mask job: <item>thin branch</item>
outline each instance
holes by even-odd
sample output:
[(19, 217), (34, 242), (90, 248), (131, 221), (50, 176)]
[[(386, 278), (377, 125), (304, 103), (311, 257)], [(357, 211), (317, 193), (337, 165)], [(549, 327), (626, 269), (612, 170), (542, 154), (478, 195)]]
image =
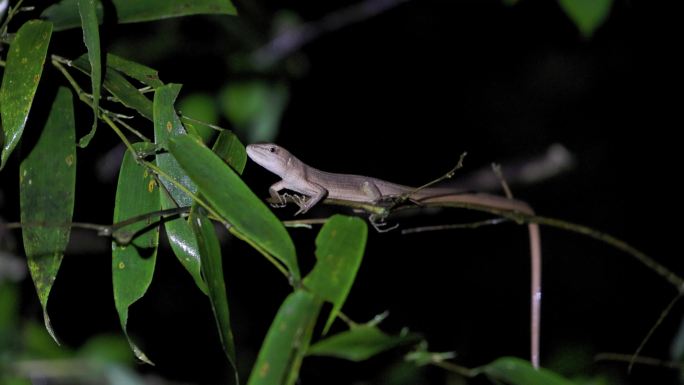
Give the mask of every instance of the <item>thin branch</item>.
[(283, 220), (282, 222), (286, 227), (295, 228), (312, 228), (312, 225), (321, 225), (325, 223), (329, 218), (313, 218), (311, 219), (287, 220)]
[(681, 299), (684, 294), (680, 291), (677, 295), (668, 305), (661, 313), (658, 319), (650, 329), (642, 341), (633, 354), (628, 367), (628, 372), (632, 372), (631, 371), (634, 365), (637, 361), (641, 352), (656, 330), (662, 323), (677, 302)]
[[(513, 204), (508, 209), (488, 207), (482, 204), (477, 204), (472, 201), (481, 194), (463, 194), (435, 198), (421, 201), (419, 207), (413, 204), (400, 206), (392, 209), (391, 213), (401, 212), (407, 210), (417, 210), (434, 207), (448, 207), (459, 208), (482, 212), (510, 219), (519, 224), (525, 224), (534, 223), (584, 235), (607, 244), (631, 256), (674, 286), (678, 292), (684, 292), (684, 279), (679, 276), (655, 260), (647, 254), (622, 240), (609, 234), (594, 229), (590, 227), (558, 219), (527, 213), (514, 208)], [(324, 204), (342, 206), (364, 211), (370, 214), (385, 215), (390, 215), (388, 208), (384, 206), (370, 203), (356, 202), (327, 198), (322, 201)], [(461, 201), (455, 201), (453, 197), (460, 197)], [(450, 202), (443, 198), (451, 198)]]
[(464, 160), (467, 155), (467, 152), (463, 152), (460, 156), (458, 161), (456, 165), (449, 171), (440, 177), (434, 180), (416, 188), (412, 191), (405, 195), (410, 196), (422, 190), (432, 186), (444, 180), (452, 178), (456, 171), (463, 168), (463, 164)]
[(20, 12), (24, 10), (21, 6), (24, 0), (18, 0), (14, 7), (10, 6), (8, 11), (7, 16), (4, 21), (0, 27), (0, 33), (3, 37), (7, 34), (7, 30), (9, 23), (13, 18), (15, 16)]
[(364, 21), (398, 6), (409, 0), (366, 0), (338, 10), (325, 16), (320, 20), (290, 27), (282, 31), (271, 40), (252, 54), (252, 59), (258, 68), (269, 67), (289, 56), (311, 42), (328, 33), (336, 31), (350, 25)]
[(504, 176), (501, 165), (496, 163), (492, 163), (491, 167), (495, 175), (499, 181), (504, 192), (506, 197), (510, 199), (514, 199), (512, 192)]
[(187, 122), (199, 124), (206, 126), (213, 129), (217, 131), (228, 131), (228, 129), (219, 126), (214, 124), (210, 123), (197, 119), (182, 114), (182, 111), (177, 111), (178, 115), (179, 115), (181, 120), (185, 122)]
[(493, 218), (491, 219), (468, 223), (442, 225), (424, 226), (405, 229), (401, 231), (402, 235), (407, 234), (411, 234), (434, 231), (452, 230), (459, 229), (474, 229), (486, 226), (502, 224), (511, 221), (507, 218)]
[(632, 365), (632, 361), (635, 364), (640, 364), (675, 369), (679, 370), (684, 369), (684, 363), (659, 359), (657, 358), (640, 356), (635, 359), (632, 354), (608, 353), (601, 353), (594, 356), (594, 361), (598, 362), (605, 361), (624, 362)]
[(125, 128), (136, 136), (142, 140), (146, 142), (150, 142), (152, 141), (137, 130), (124, 121), (125, 118), (124, 118), (120, 116), (116, 116), (113, 120)]

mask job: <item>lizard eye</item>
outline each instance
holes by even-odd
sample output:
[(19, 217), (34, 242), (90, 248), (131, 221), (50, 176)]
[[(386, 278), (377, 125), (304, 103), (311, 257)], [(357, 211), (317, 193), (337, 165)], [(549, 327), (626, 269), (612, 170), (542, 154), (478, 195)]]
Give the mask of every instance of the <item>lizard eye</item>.
[(274, 147), (269, 147), (269, 152), (274, 153), (276, 152), (276, 148)]

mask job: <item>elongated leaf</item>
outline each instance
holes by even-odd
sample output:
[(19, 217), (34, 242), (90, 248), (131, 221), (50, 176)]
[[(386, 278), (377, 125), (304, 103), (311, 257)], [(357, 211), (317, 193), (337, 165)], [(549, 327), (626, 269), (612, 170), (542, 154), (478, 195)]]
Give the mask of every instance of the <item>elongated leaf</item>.
[(601, 26), (608, 16), (613, 2), (613, 0), (559, 0), (559, 3), (570, 19), (572, 19), (584, 37), (591, 37), (597, 28)]
[(295, 383), (303, 357), (309, 344), (315, 322), (322, 303), (312, 294), (302, 290), (297, 290), (285, 299), (269, 329), (249, 378), (247, 385), (286, 385)]
[(229, 131), (221, 131), (212, 149), (216, 154), (220, 157), (239, 174), (242, 174), (246, 165), (247, 157), (245, 146), (241, 143), (235, 134)]
[(28, 119), (29, 113), (42, 73), (45, 59), (52, 31), (52, 23), (36, 20), (31, 20), (22, 25), (11, 44), (7, 58), (0, 91), (0, 105), (4, 137), (0, 142), (2, 149), (0, 157), (0, 171), (4, 166), (8, 158), (20, 139)]
[(541, 368), (536, 370), (528, 361), (513, 357), (504, 357), (484, 366), (476, 369), (476, 372), (484, 373), (491, 378), (512, 385), (574, 385), (575, 383), (549, 370)]
[(213, 224), (205, 215), (202, 208), (197, 208), (192, 211), (189, 219), (194, 233), (197, 238), (197, 242), (202, 263), (202, 271), (207, 281), (209, 292), (209, 297), (217, 325), (221, 342), (225, 353), (237, 376), (236, 358), (233, 335), (231, 327), (229, 309), (223, 272), (221, 251), (219, 242), (217, 238)]
[[(196, 238), (192, 231), (188, 222), (183, 218), (178, 218), (166, 221), (164, 225), (172, 248), (177, 258), (191, 275), (197, 285), (203, 292), (207, 293), (207, 287), (201, 275), (200, 258)], [(158, 88), (155, 93), (153, 105), (155, 142), (162, 147), (166, 147), (169, 137), (179, 135), (185, 135), (185, 131), (174, 109), (174, 103), (182, 86), (175, 84), (170, 84)], [(193, 193), (197, 193), (197, 188), (170, 153), (163, 153), (156, 156), (156, 162), (157, 166)], [(162, 209), (191, 206), (193, 202), (192, 198), (168, 180), (161, 179), (164, 188), (160, 189)]]
[(83, 33), (83, 39), (87, 49), (91, 72), (92, 106), (94, 114), (94, 120), (91, 131), (79, 141), (79, 147), (86, 147), (94, 135), (96, 131), (98, 120), (98, 110), (101, 91), (102, 75), (102, 67), (98, 21), (97, 18), (95, 0), (77, 0)]
[[(127, 335), (128, 308), (144, 295), (152, 280), (156, 259), (159, 231), (159, 226), (155, 219), (144, 220), (126, 226), (121, 229), (135, 235), (130, 243), (125, 245), (112, 242), (112, 271), (115, 306), (119, 315), (121, 326), (136, 357), (144, 362), (151, 363), (147, 357)], [(160, 210), (159, 193), (157, 183), (153, 176), (143, 167), (136, 163), (134, 155), (127, 151), (124, 157), (120, 171), (115, 201), (114, 218), (115, 223), (140, 215)]]
[(336, 357), (358, 362), (365, 360), (377, 354), (411, 341), (417, 341), (417, 335), (411, 334), (403, 334), (395, 336), (388, 335), (372, 325), (362, 325), (341, 333), (337, 334), (313, 344), (307, 351), (307, 355), (324, 356), (329, 356)]
[(157, 88), (163, 85), (160, 79), (157, 71), (146, 66), (112, 54), (107, 54), (107, 66), (112, 68), (130, 77), (139, 81), (144, 84), (153, 88)]
[(51, 326), (47, 310), (48, 297), (57, 274), (69, 239), (75, 196), (76, 159), (75, 142), (75, 124), (71, 91), (65, 88), (59, 88), (44, 127), (37, 142), (20, 166), (20, 200), (23, 243), (27, 255), (29, 268), (43, 311), (46, 328), (52, 337), (57, 340)]
[(199, 190), (206, 199), (221, 216), (233, 225), (241, 235), (275, 257), (287, 267), (296, 282), (301, 278), (292, 241), (281, 222), (274, 215), (244, 183), (237, 174), (216, 155), (199, 141), (186, 135), (169, 138), (169, 150), (189, 176), (197, 185)]
[(134, 109), (137, 111), (144, 117), (151, 120), (153, 119), (153, 107), (152, 102), (118, 72), (112, 69), (107, 69), (105, 81), (105, 87), (119, 100), (126, 106)]
[(367, 224), (359, 218), (339, 215), (333, 215), (323, 226), (316, 239), (316, 252), (317, 262), (310, 274), (304, 280), (304, 285), (314, 293), (331, 302), (333, 306), (324, 330), (326, 333), (345, 301), (353, 283), (362, 260), (367, 237)]
[[(153, 120), (153, 103), (119, 72), (107, 66), (104, 81), (104, 88), (108, 91), (126, 106), (136, 110), (144, 117), (150, 120)], [(71, 62), (73, 67), (90, 76), (90, 63), (84, 55)]]
[[(143, 0), (111, 0), (118, 23), (128, 23), (149, 21), (168, 18), (200, 14), (217, 14), (236, 15), (236, 10), (230, 0)], [(79, 23), (76, 0), (62, 0), (62, 1), (45, 9), (40, 16), (54, 22), (56, 30), (61, 30), (78, 27)], [(101, 3), (97, 0), (97, 13), (101, 23), (103, 11)]]

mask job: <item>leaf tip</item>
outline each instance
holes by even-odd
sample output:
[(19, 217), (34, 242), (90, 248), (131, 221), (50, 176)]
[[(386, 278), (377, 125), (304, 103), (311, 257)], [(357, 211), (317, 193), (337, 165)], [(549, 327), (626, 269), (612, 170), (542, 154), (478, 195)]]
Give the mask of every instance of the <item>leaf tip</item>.
[(136, 358), (142, 362), (151, 366), (155, 366), (154, 362), (151, 361), (146, 355), (131, 339), (126, 332), (126, 337), (133, 352)]
[(45, 327), (48, 333), (58, 346), (62, 346), (51, 324), (50, 318), (46, 309), (43, 310), (43, 315)]

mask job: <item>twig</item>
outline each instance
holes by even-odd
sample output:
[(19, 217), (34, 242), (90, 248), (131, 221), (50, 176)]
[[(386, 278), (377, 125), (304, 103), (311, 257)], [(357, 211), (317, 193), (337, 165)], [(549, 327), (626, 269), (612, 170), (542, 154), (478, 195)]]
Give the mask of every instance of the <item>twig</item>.
[(151, 140), (135, 129), (127, 123), (124, 120), (121, 116), (116, 116), (113, 120), (121, 125), (136, 136), (142, 140), (146, 142), (151, 142)]
[(460, 156), (458, 161), (456, 165), (449, 171), (440, 177), (423, 185), (416, 188), (412, 191), (406, 195), (410, 196), (420, 191), (444, 180), (452, 178), (456, 171), (463, 168), (463, 164), (464, 160), (467, 155), (467, 152), (463, 152)]
[(9, 6), (9, 12), (8, 10), (7, 16), (4, 21), (0, 27), (0, 33), (3, 37), (7, 34), (7, 30), (9, 22), (10, 22), (15, 15), (24, 10), (21, 6), (24, 0), (18, 0), (14, 7)]
[(637, 361), (641, 352), (653, 334), (656, 330), (662, 323), (666, 317), (670, 312), (676, 303), (681, 299), (684, 294), (680, 291), (675, 297), (661, 313), (661, 314), (655, 323), (650, 329), (640, 344), (635, 351), (629, 363), (628, 369), (628, 373), (630, 373), (634, 365)]
[(502, 170), (501, 165), (493, 162), (491, 166), (494, 173), (498, 179), (504, 192), (506, 197), (510, 199), (514, 199), (513, 196), (512, 192), (503, 174)]
[(641, 356), (635, 359), (632, 354), (608, 353), (601, 353), (594, 356), (594, 361), (598, 362), (603, 361), (609, 361), (622, 362), (638, 364), (662, 367), (680, 370), (684, 368), (684, 364), (679, 362), (669, 361), (651, 357), (647, 357)]
[(204, 125), (217, 131), (227, 131), (227, 129), (214, 124), (209, 123), (201, 120), (190, 117), (182, 114), (182, 111), (177, 112), (180, 117), (182, 121)]
[(468, 223), (442, 225), (424, 226), (405, 229), (401, 231), (402, 235), (405, 234), (412, 234), (433, 231), (451, 230), (458, 229), (473, 229), (491, 225), (496, 225), (510, 221), (510, 219), (506, 218), (495, 218), (486, 220)]
[(325, 16), (320, 20), (303, 24), (285, 29), (271, 40), (252, 54), (252, 60), (258, 68), (269, 67), (294, 53), (307, 44), (327, 33), (333, 32), (353, 24), (364, 21), (400, 5), (409, 0), (366, 0), (338, 10)]
[(311, 219), (287, 220), (281, 221), (286, 227), (295, 228), (310, 228), (314, 225), (324, 224), (329, 218), (313, 218)]

